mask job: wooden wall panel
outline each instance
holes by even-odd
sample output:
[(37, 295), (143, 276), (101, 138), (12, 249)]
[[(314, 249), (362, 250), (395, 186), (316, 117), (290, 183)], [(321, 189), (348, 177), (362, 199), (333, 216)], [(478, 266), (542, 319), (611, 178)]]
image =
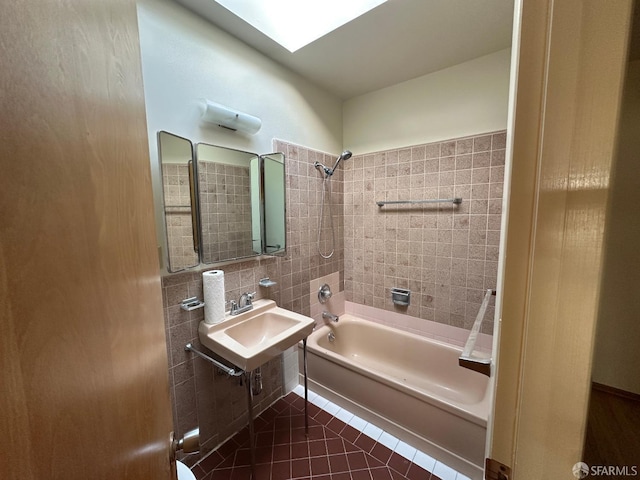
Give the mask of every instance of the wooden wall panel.
[(161, 291), (158, 270), (135, 3), (131, 0), (91, 1), (74, 0), (2, 2), (0, 9), (0, 74), (2, 113), (0, 120), (0, 323), (2, 394), (0, 398), (1, 452), (0, 479), (169, 479), (168, 438), (171, 429)]
[[(525, 10), (530, 3), (546, 4), (545, 10), (530, 10), (532, 16), (523, 16), (521, 60), (529, 53), (545, 59), (527, 76), (521, 75), (516, 98), (529, 98), (542, 85), (540, 103), (517, 102), (513, 163), (512, 200), (507, 241), (504, 302), (495, 422), (503, 427), (494, 433), (493, 450), (501, 461), (513, 467), (514, 479), (572, 478), (572, 466), (581, 459), (590, 384), (590, 368), (596, 313), (600, 284), (604, 227), (631, 8), (631, 1), (568, 0), (561, 2), (524, 2)], [(524, 227), (531, 237), (511, 242), (514, 225), (522, 225), (521, 216), (530, 220)], [(526, 279), (526, 283), (510, 284), (509, 278)]]
[(543, 113), (540, 109), (544, 93), (545, 50), (547, 31), (548, 2), (517, 2), (520, 24), (515, 22), (514, 28), (518, 30), (520, 45), (514, 44), (513, 49), (519, 48), (516, 86), (515, 97), (514, 128), (510, 131), (513, 141), (511, 164), (506, 172), (505, 198), (509, 199), (507, 208), (508, 222), (505, 241), (506, 263), (502, 292), (497, 293), (503, 299), (500, 327), (500, 342), (493, 421), (493, 442), (489, 442), (491, 458), (508, 465), (512, 465), (513, 448), (521, 369), (521, 354), (527, 293), (529, 285), (529, 251), (532, 241), (536, 178), (538, 173), (538, 142)]

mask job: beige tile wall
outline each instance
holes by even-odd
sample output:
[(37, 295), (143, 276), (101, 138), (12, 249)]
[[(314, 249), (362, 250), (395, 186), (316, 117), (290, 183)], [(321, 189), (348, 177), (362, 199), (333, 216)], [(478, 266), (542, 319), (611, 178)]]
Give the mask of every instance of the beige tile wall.
[[(333, 273), (310, 281), (310, 293), (311, 311), (310, 316), (320, 325), (328, 321), (322, 317), (322, 313), (326, 311), (335, 315), (341, 315), (345, 312), (344, 291), (340, 291), (340, 276), (338, 271)], [(332, 295), (330, 298), (323, 303), (321, 303), (318, 297), (318, 292), (324, 284), (329, 285)]]
[[(281, 281), (281, 292), (283, 305), (293, 305), (293, 310), (310, 315), (310, 305), (309, 282), (313, 279), (335, 272), (340, 272), (340, 289), (343, 289), (344, 252), (343, 233), (343, 169), (339, 169), (331, 180), (335, 235), (334, 255), (329, 259), (324, 259), (318, 254), (317, 235), (323, 184), (322, 175), (313, 167), (315, 160), (332, 167), (336, 157), (282, 141), (275, 140), (276, 151), (286, 152), (287, 200), (287, 256), (281, 263), (282, 276)], [(330, 230), (325, 226), (321, 240), (321, 246), (323, 253), (330, 251)]]
[[(501, 218), (506, 132), (492, 133), (356, 156), (345, 167), (344, 193), (345, 251), (345, 296), (348, 301), (383, 309), (404, 312), (415, 317), (469, 329), (477, 313), (485, 290), (496, 286), (498, 252)], [(377, 207), (376, 200), (413, 200), (463, 197), (462, 204), (413, 205)], [(393, 286), (412, 290), (411, 304), (407, 309), (392, 304), (390, 290)], [(491, 308), (483, 325), (483, 332), (491, 334), (493, 313)]]

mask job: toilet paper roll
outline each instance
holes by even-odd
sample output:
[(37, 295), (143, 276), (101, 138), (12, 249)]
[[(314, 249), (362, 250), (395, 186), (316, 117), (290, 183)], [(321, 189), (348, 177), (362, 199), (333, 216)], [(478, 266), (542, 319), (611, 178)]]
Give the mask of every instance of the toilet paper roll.
[(225, 295), (224, 272), (220, 270), (211, 270), (203, 273), (203, 293), (205, 305), (204, 310), (205, 323), (210, 324), (215, 324), (224, 320), (225, 310)]

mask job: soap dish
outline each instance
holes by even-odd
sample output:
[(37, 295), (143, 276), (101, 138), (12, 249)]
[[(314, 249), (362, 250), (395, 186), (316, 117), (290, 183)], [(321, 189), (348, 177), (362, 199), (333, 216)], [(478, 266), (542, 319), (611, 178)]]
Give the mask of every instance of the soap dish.
[(180, 308), (186, 311), (190, 311), (205, 307), (205, 303), (197, 298), (198, 297), (193, 297), (185, 299), (181, 302)]
[(410, 299), (411, 291), (406, 289), (396, 288), (392, 288), (391, 292), (392, 294), (392, 300), (395, 305), (402, 306), (410, 306)]
[(259, 286), (267, 288), (277, 285), (277, 282), (271, 280), (269, 279), (271, 278), (267, 277), (259, 280)]

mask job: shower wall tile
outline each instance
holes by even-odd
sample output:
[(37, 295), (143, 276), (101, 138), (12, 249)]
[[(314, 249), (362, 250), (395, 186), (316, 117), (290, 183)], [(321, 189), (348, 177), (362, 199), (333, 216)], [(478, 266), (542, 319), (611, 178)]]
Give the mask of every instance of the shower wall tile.
[[(501, 223), (506, 131), (496, 132), (356, 156), (344, 165), (344, 288), (347, 301), (467, 329), (471, 328), (486, 289), (496, 287), (498, 251)], [(442, 204), (410, 205), (377, 207), (376, 200), (412, 200), (463, 197), (462, 205)], [(392, 287), (409, 288), (412, 292), (412, 302), (408, 308), (396, 307), (391, 300)], [(490, 306), (482, 329), (483, 333), (493, 333), (493, 306)]]
[[(314, 167), (315, 161), (331, 167), (335, 161), (335, 156), (279, 140), (274, 140), (275, 149), (286, 153), (287, 197), (286, 201), (287, 213), (287, 256), (282, 259), (282, 271), (281, 286), (283, 306), (306, 315), (310, 315), (311, 302), (309, 287), (311, 280), (334, 273), (339, 274), (339, 289), (344, 290), (344, 232), (343, 209), (344, 202), (343, 185), (343, 167), (351, 162), (351, 160), (341, 164), (329, 181), (323, 183), (323, 176), (320, 170)], [(328, 206), (322, 207), (324, 189), (325, 201), (329, 200), (329, 189), (333, 219), (334, 235), (331, 231), (331, 219)], [(322, 228), (318, 238), (319, 223), (322, 217)], [(333, 253), (330, 258), (323, 258), (322, 254), (327, 257), (333, 249)]]
[[(342, 315), (345, 309), (344, 302), (344, 292), (339, 290), (339, 271), (316, 279), (314, 279), (310, 282), (311, 316), (319, 325), (327, 322), (322, 317), (322, 312), (327, 311), (335, 315)], [(332, 293), (331, 297), (321, 304), (318, 295), (319, 290), (324, 284), (328, 284)]]

